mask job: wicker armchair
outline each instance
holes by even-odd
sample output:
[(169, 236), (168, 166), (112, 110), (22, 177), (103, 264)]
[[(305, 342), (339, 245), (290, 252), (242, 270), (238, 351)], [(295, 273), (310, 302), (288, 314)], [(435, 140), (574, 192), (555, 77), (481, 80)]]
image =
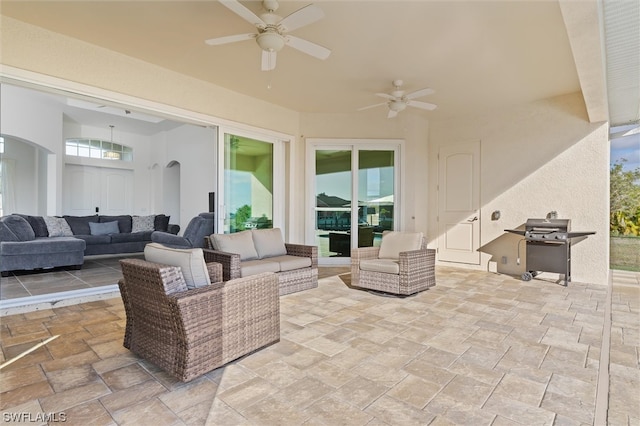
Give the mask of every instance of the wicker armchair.
[[(427, 289), (435, 284), (435, 250), (426, 248), (425, 241), (421, 233), (385, 233), (380, 247), (371, 247), (355, 248), (351, 250), (351, 285), (357, 287), (400, 295), (410, 295)], [(391, 234), (396, 234), (390, 238), (395, 238), (396, 242), (403, 237), (410, 238), (417, 242), (418, 249), (396, 251), (394, 256), (389, 256), (389, 250), (385, 246), (385, 239)]]
[[(136, 259), (125, 259), (120, 261), (123, 275), (119, 285), (126, 313), (126, 323), (124, 346), (184, 382), (189, 381), (264, 346), (280, 341), (279, 303), (277, 278), (271, 272), (230, 281), (213, 283), (208, 286), (187, 290), (180, 268)], [(221, 269), (219, 263), (208, 267), (212, 281), (221, 278)]]

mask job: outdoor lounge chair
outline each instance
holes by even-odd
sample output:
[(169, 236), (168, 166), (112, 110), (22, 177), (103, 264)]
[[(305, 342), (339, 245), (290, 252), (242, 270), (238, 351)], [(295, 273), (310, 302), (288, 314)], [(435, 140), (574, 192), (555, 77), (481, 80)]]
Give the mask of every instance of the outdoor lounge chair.
[[(278, 282), (274, 273), (265, 273), (223, 282), (218, 282), (188, 290), (180, 267), (159, 264), (137, 259), (125, 259), (120, 261), (123, 275), (119, 285), (126, 313), (126, 323), (124, 346), (139, 356), (153, 363), (181, 381), (189, 381), (240, 357), (279, 340), (280, 332)], [(219, 264), (214, 263), (208, 268), (214, 280), (221, 280), (222, 271)]]
[(356, 287), (400, 295), (410, 295), (427, 289), (435, 284), (435, 250), (426, 248), (424, 236), (420, 233), (386, 232), (383, 235), (380, 247), (371, 247), (355, 248), (351, 250), (351, 284)]

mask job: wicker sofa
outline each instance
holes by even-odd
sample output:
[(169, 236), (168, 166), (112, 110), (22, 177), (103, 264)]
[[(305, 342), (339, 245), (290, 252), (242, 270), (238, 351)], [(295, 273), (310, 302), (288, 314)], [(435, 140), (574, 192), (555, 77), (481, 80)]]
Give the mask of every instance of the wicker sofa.
[(125, 335), (123, 345), (134, 353), (158, 366), (181, 381), (189, 381), (280, 339), (280, 328), (278, 284), (273, 272), (222, 282), (220, 265), (207, 263), (211, 284), (188, 290), (180, 267), (150, 262), (139, 259), (125, 259), (120, 261), (124, 278), (118, 281), (126, 315)]
[(280, 295), (283, 295), (318, 287), (318, 270), (317, 247), (308, 245), (284, 243), (281, 230), (277, 228), (270, 229), (255, 229), (232, 234), (211, 234), (205, 241), (211, 260), (222, 264), (224, 280), (250, 276), (265, 272), (274, 272), (278, 278)]

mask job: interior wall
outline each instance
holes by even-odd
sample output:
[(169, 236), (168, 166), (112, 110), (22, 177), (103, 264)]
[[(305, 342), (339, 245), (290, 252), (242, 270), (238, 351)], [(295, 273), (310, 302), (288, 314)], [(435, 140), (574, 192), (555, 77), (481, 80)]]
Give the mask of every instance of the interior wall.
[[(40, 170), (50, 176), (55, 176), (55, 185), (48, 185), (46, 189), (42, 187), (39, 203), (32, 207), (30, 214), (45, 215), (61, 214), (62, 200), (60, 191), (54, 191), (51, 195), (46, 195), (51, 187), (60, 188), (62, 184), (62, 174), (64, 153), (62, 144), (63, 124), (62, 113), (56, 106), (48, 102), (44, 98), (25, 96), (22, 90), (12, 85), (0, 84), (0, 133), (26, 141), (43, 149), (41, 154), (47, 164), (47, 168)], [(45, 203), (47, 210), (40, 210)], [(36, 171), (32, 169), (33, 176), (36, 176)], [(21, 193), (17, 198), (23, 197)]]
[(80, 157), (71, 157), (65, 158), (65, 162), (76, 164), (106, 168), (124, 168), (133, 170), (133, 180), (130, 184), (132, 188), (133, 197), (132, 210), (129, 214), (136, 215), (145, 215), (157, 213), (152, 210), (153, 201), (150, 186), (151, 173), (149, 161), (150, 151), (156, 137), (127, 132), (114, 128), (113, 137), (110, 128), (75, 123), (65, 120), (63, 132), (63, 141), (69, 138), (77, 138), (98, 139), (106, 141), (112, 141), (133, 148), (133, 162), (113, 161)]
[(3, 160), (7, 160), (13, 162), (13, 170), (15, 189), (14, 193), (15, 209), (12, 211), (6, 211), (6, 214), (16, 213), (29, 214), (35, 214), (38, 209), (38, 189), (37, 170), (36, 166), (38, 158), (36, 147), (20, 140), (10, 137), (5, 137), (5, 150), (2, 156)]
[[(209, 211), (208, 194), (215, 191), (217, 186), (217, 132), (215, 128), (190, 125), (184, 125), (164, 133), (166, 151), (157, 153), (153, 161), (166, 165), (177, 161), (180, 165), (179, 169), (173, 169), (180, 171), (179, 182), (180, 201), (179, 208), (180, 226), (183, 231), (191, 219), (200, 213)], [(174, 209), (179, 206), (172, 206)]]
[[(525, 273), (525, 244), (521, 244), (521, 265), (517, 264), (517, 247), (520, 237), (503, 231), (522, 226), (528, 218), (544, 218), (550, 211), (558, 211), (558, 217), (571, 219), (572, 230), (597, 231), (595, 235), (572, 246), (572, 275), (574, 281), (606, 284), (608, 279), (608, 256), (609, 162), (608, 127), (606, 123), (589, 123), (581, 93), (568, 95), (502, 110), (493, 111), (480, 116), (434, 122), (430, 125), (429, 204), (437, 208), (437, 152), (441, 146), (472, 140), (481, 140), (481, 268), (514, 275)], [(437, 248), (438, 226), (436, 214), (429, 217), (429, 245)], [(491, 220), (491, 213), (497, 210), (501, 212), (500, 220)], [(503, 255), (508, 259), (506, 264), (501, 263)]]

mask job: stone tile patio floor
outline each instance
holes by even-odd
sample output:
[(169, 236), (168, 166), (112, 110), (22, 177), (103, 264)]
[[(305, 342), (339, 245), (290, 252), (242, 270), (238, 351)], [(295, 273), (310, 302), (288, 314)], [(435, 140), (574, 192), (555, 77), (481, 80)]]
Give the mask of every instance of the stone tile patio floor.
[[(437, 286), (415, 296), (400, 299), (348, 288), (348, 274), (321, 279), (319, 288), (281, 297), (281, 341), (186, 384), (178, 382), (122, 347), (125, 314), (119, 298), (1, 317), (1, 361), (7, 360), (53, 335), (61, 336), (0, 371), (2, 422), (9, 423), (17, 413), (36, 421), (48, 413), (63, 413), (66, 424), (91, 425), (134, 424), (305, 425), (505, 425), (509, 424), (582, 425), (589, 424), (640, 425), (640, 274), (612, 270), (612, 292), (605, 286), (571, 282), (567, 288), (545, 278), (523, 283), (516, 277), (437, 266)], [(601, 392), (608, 380), (608, 395)], [(609, 360), (601, 369), (600, 359)]]

